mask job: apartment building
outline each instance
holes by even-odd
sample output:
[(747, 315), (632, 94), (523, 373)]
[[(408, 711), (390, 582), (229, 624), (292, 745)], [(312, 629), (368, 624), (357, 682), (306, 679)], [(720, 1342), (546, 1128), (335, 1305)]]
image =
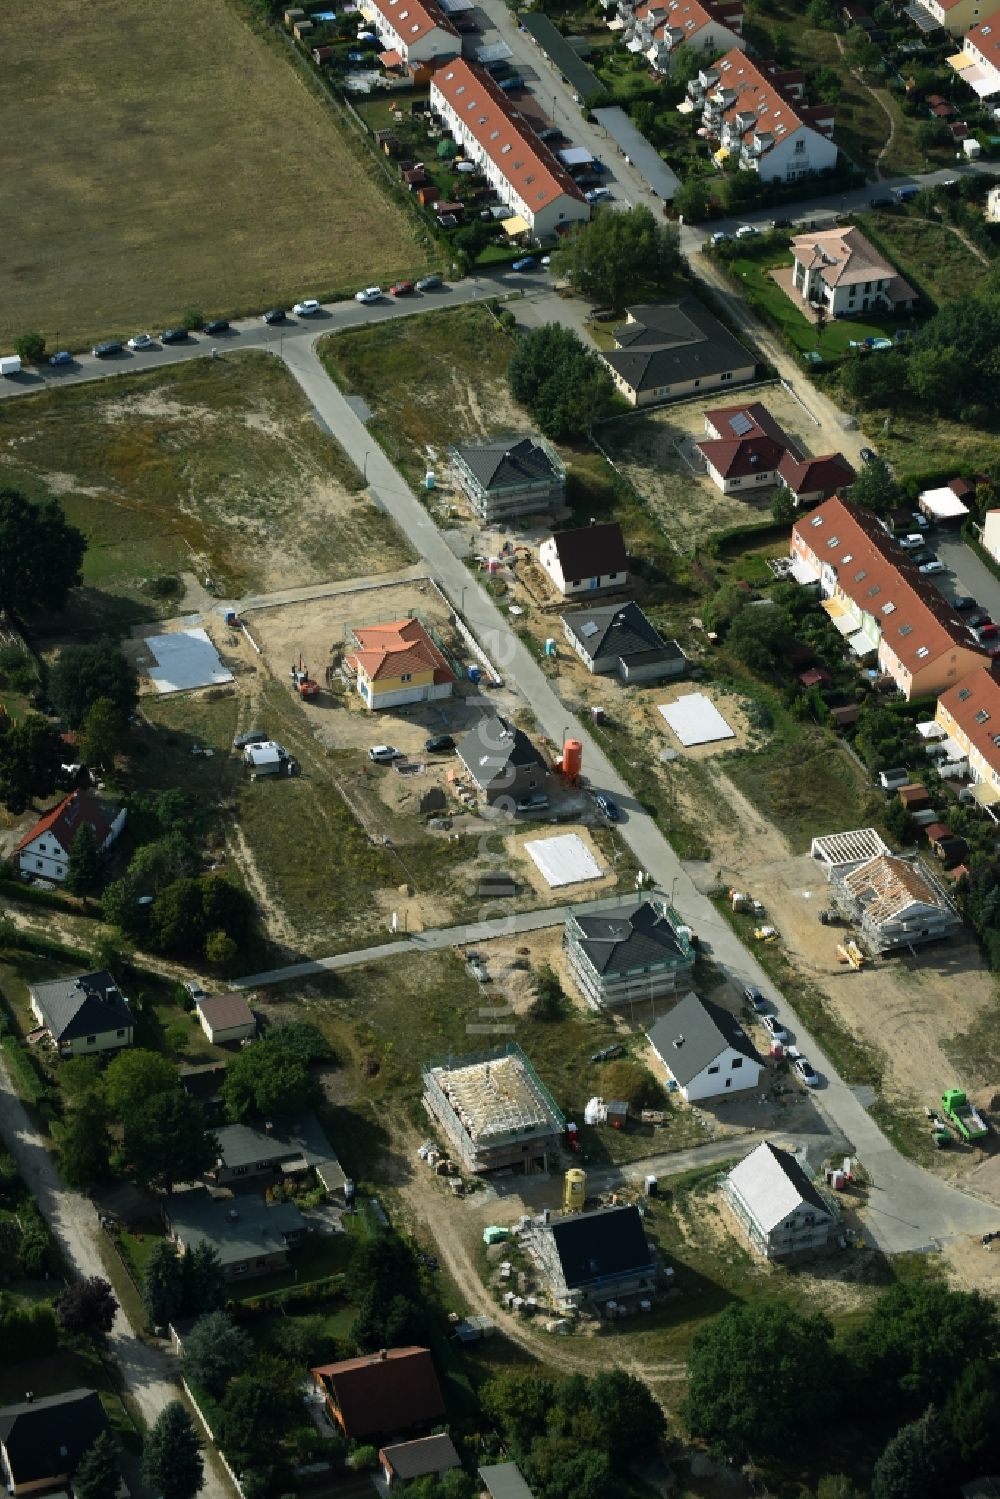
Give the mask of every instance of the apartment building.
[(458, 54), (461, 49), (461, 39), (457, 29), (435, 0), (360, 0), (359, 7), (366, 21), (376, 30), (388, 53), (397, 54), (390, 62), (384, 53), (381, 59), (387, 66), (413, 66), (443, 60)]
[(548, 236), (590, 219), (590, 207), (579, 187), (546, 144), (540, 141), (525, 119), (484, 69), (459, 58), (435, 70), (431, 80), (430, 99), (432, 111), (443, 121), (468, 160), (475, 162), (499, 196), (535, 237)]
[(981, 98), (990, 98), (1000, 93), (1000, 10), (997, 10), (973, 27), (964, 38), (962, 50), (948, 59), (950, 65), (964, 82)]
[(973, 796), (980, 805), (996, 810), (1000, 801), (1000, 685), (989, 667), (983, 666), (941, 695), (938, 701), (935, 720), (964, 752), (968, 760)]
[(790, 540), (794, 574), (802, 581), (819, 582), (826, 612), (859, 657), (875, 652), (881, 671), (892, 677), (905, 699), (942, 693), (988, 663), (988, 658), (959, 614), (928, 578), (924, 578), (883, 530), (874, 516), (835, 496), (795, 523)]
[(673, 57), (681, 46), (694, 47), (709, 60), (734, 49), (741, 50), (746, 46), (742, 39), (743, 11), (742, 0), (731, 3), (717, 3), (711, 0), (653, 0), (629, 13), (630, 7), (619, 6), (619, 14), (628, 46), (642, 52), (655, 70), (665, 75), (670, 74)]
[(808, 106), (804, 101), (804, 75), (799, 72), (782, 72), (772, 63), (754, 63), (736, 47), (690, 82), (687, 91), (691, 103), (702, 110), (702, 126), (710, 139), (718, 141), (717, 164), (721, 166), (728, 160), (736, 160), (741, 169), (754, 171), (763, 181), (790, 181), (835, 167), (839, 152), (832, 139), (834, 117), (831, 105)]

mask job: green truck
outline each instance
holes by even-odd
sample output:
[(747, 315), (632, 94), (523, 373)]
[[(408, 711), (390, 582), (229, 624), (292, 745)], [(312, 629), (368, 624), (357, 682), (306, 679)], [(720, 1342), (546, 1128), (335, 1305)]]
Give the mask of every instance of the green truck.
[(976, 1108), (968, 1099), (963, 1089), (954, 1088), (946, 1091), (941, 1097), (941, 1107), (945, 1116), (964, 1140), (971, 1141), (981, 1138), (988, 1133), (988, 1126)]

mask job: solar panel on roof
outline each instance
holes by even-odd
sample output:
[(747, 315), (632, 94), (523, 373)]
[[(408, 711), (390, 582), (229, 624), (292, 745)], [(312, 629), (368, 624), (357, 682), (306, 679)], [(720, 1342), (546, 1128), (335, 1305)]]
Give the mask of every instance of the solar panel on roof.
[(742, 437), (752, 430), (753, 424), (745, 413), (739, 413), (729, 419), (729, 423), (735, 436)]

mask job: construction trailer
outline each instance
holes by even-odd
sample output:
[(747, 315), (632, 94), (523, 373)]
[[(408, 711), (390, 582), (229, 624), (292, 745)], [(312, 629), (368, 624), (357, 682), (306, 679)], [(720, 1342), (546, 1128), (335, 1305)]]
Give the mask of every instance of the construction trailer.
[(833, 882), (834, 901), (848, 921), (856, 927), (872, 952), (882, 953), (944, 938), (962, 929), (962, 920), (945, 890), (925, 867), (891, 855), (882, 855), (857, 866)]
[(516, 1166), (528, 1173), (548, 1170), (550, 1155), (557, 1150), (566, 1130), (565, 1119), (545, 1085), (539, 1079), (526, 1055), (515, 1042), (503, 1047), (463, 1057), (430, 1060), (423, 1066), (424, 1105), (468, 1172), (480, 1174)]

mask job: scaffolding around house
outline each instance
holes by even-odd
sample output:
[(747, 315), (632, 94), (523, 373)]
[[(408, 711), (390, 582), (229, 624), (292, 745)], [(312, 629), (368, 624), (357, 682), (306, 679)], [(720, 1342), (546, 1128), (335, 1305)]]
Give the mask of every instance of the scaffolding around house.
[(546, 1169), (549, 1150), (555, 1149), (566, 1128), (564, 1116), (516, 1042), (496, 1049), (467, 1056), (432, 1059), (423, 1066), (424, 1105), (455, 1147), (467, 1168), (477, 1172), (494, 1170), (511, 1165), (523, 1165), (525, 1170)]

